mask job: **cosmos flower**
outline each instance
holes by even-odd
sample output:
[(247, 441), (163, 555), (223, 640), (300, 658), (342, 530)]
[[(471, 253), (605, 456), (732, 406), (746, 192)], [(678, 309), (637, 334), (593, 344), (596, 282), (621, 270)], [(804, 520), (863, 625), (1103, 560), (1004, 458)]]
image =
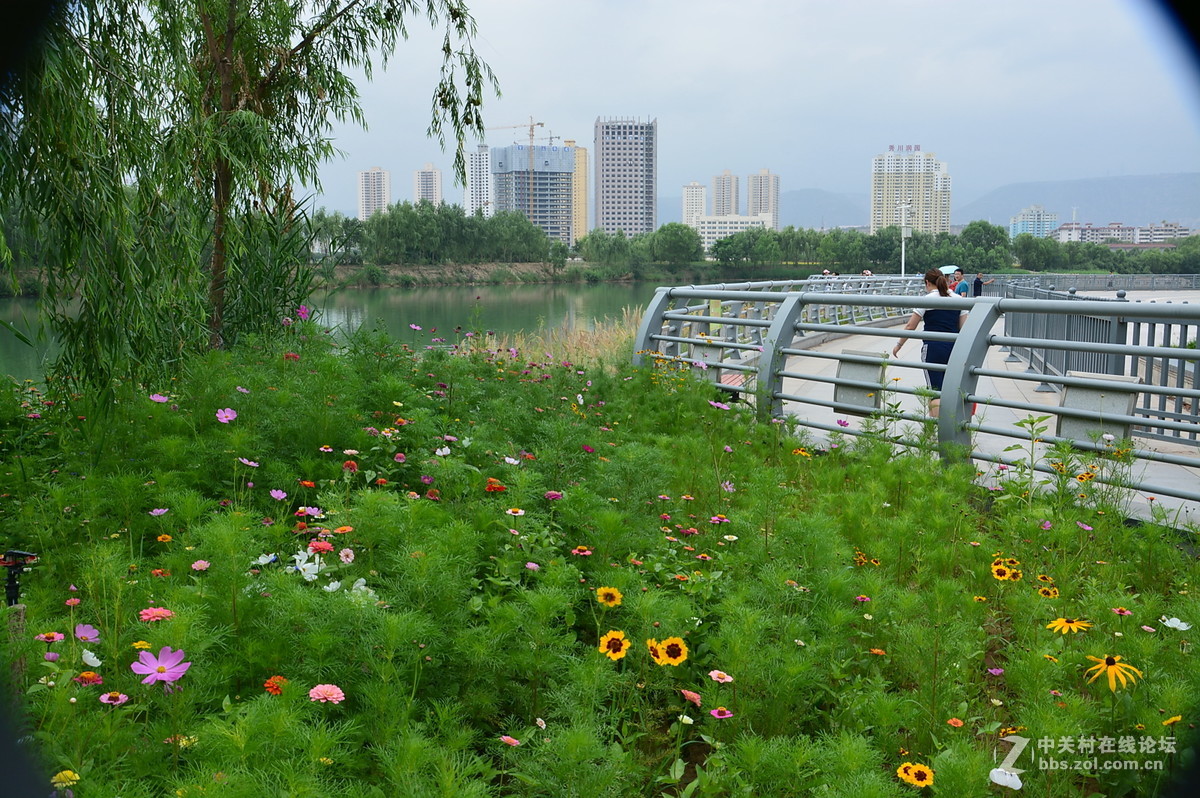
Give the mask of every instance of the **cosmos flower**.
[(141, 681), (145, 684), (153, 684), (157, 682), (171, 683), (179, 680), (190, 667), (192, 663), (182, 661), (185, 655), (184, 650), (173, 650), (168, 646), (164, 646), (156, 657), (148, 651), (142, 651), (139, 655), (139, 660), (131, 664), (131, 669), (136, 673), (146, 677)]
[(215, 416), (220, 423), (227, 424), (231, 422), (237, 418), (237, 412), (231, 408), (217, 409)]

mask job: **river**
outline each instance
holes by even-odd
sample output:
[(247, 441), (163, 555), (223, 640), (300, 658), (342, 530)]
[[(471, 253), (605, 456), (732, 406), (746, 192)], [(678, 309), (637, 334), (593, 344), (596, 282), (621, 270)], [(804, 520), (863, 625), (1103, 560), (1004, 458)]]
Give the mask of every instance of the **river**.
[[(352, 288), (330, 293), (317, 293), (310, 302), (324, 325), (346, 332), (363, 327), (384, 329), (399, 340), (411, 340), (413, 332), (409, 325), (419, 325), (426, 333), (433, 328), (451, 338), (456, 326), (507, 333), (551, 328), (568, 329), (589, 328), (598, 320), (621, 317), (625, 308), (643, 309), (652, 297), (655, 283), (571, 283), (432, 287), (411, 289), (395, 288), (360, 289)], [(36, 341), (33, 349), (20, 342), (8, 331), (0, 328), (0, 374), (19, 379), (39, 379), (56, 351), (55, 343), (42, 331), (39, 335), (36, 300), (0, 298), (0, 318), (10, 322)]]

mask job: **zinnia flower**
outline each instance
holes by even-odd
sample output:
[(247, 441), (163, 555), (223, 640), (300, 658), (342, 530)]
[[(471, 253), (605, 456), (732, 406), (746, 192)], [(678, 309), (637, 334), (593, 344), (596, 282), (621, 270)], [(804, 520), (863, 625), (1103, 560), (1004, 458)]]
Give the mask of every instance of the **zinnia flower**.
[(602, 604), (608, 607), (614, 607), (618, 606), (622, 603), (623, 597), (622, 593), (617, 589), (613, 587), (601, 587), (596, 590), (597, 600)]
[(161, 607), (152, 607), (140, 611), (139, 616), (140, 620), (144, 622), (153, 622), (172, 618), (176, 614), (172, 611)]
[(267, 679), (264, 685), (264, 689), (269, 693), (277, 696), (282, 694), (283, 686), (287, 684), (288, 680), (284, 677), (280, 675), (276, 675)]
[(99, 697), (100, 702), (113, 706), (119, 706), (125, 703), (129, 700), (129, 696), (118, 691), (106, 692)]
[(203, 560), (198, 560), (193, 562), (191, 566), (192, 570), (200, 572), (207, 571), (211, 565), (209, 561)]
[(720, 706), (710, 711), (710, 715), (718, 719), (725, 719), (733, 716), (733, 712), (722, 706)]
[(733, 681), (733, 677), (732, 677), (720, 670), (711, 670), (708, 674), (711, 679), (719, 683), (729, 683)]
[(519, 740), (511, 736), (507, 735), (503, 735), (498, 739), (507, 745), (515, 747), (521, 744)]
[(1132, 615), (1131, 611), (1123, 607), (1116, 607), (1111, 609), (1114, 613), (1121, 616), (1125, 616)]
[(686, 700), (692, 703), (697, 707), (701, 707), (701, 696), (696, 692), (688, 690), (681, 690), (680, 692)]
[(962, 726), (965, 724), (962, 720), (955, 717), (947, 720), (947, 723), (952, 726), (957, 728)]
[(1045, 627), (1065, 635), (1068, 632), (1076, 633), (1091, 627), (1091, 623), (1081, 619), (1077, 619), (1057, 618)]
[(1122, 687), (1136, 682), (1135, 673), (1137, 678), (1143, 676), (1141, 671), (1126, 663), (1121, 662), (1122, 656), (1106, 656), (1102, 658), (1093, 657), (1089, 655), (1088, 659), (1098, 664), (1087, 669), (1087, 673), (1095, 672), (1088, 681), (1089, 684), (1094, 681), (1102, 675), (1107, 675), (1110, 691), (1115, 692), (1118, 678)]
[(161, 649), (157, 657), (147, 651), (142, 651), (139, 655), (139, 661), (132, 663), (131, 668), (135, 673), (146, 676), (142, 681), (145, 684), (153, 684), (157, 682), (174, 682), (180, 679), (193, 663), (182, 661), (185, 655), (184, 650), (173, 650), (167, 645)]
[(103, 684), (103, 678), (93, 671), (84, 671), (72, 679), (80, 685), (88, 686), (91, 685), (98, 685)]
[(310, 701), (323, 703), (328, 702), (337, 704), (345, 699), (345, 695), (341, 689), (337, 686), (332, 684), (320, 684), (312, 688), (309, 692)]
[(628, 649), (629, 643), (623, 631), (610, 630), (600, 639), (599, 646), (599, 651), (609, 658), (614, 661), (621, 659), (626, 655)]

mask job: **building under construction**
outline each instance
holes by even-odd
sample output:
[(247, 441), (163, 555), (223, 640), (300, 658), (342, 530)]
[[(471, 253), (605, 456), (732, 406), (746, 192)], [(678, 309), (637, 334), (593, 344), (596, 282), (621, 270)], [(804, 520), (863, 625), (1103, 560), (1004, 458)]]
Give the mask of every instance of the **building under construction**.
[(526, 215), (533, 224), (545, 231), (549, 238), (569, 244), (574, 240), (572, 228), (573, 218), (572, 194), (576, 155), (574, 147), (565, 146), (513, 144), (507, 147), (491, 149), (491, 168), (494, 197), (494, 208), (497, 212), (516, 211)]

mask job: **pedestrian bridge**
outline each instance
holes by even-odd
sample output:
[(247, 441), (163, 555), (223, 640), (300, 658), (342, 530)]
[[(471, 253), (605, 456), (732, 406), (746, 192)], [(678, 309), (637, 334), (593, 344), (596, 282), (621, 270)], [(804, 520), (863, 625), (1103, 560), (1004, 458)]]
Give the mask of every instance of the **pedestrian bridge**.
[[(634, 364), (656, 359), (686, 364), (717, 391), (751, 404), (762, 418), (789, 416), (823, 441), (838, 435), (885, 435), (902, 447), (937, 449), (945, 457), (971, 457), (988, 478), (1003, 479), (1027, 463), (1053, 480), (1065, 466), (1050, 451), (1055, 444), (1069, 444), (1080, 460), (1083, 478), (1127, 490), (1134, 515), (1170, 514), (1176, 523), (1200, 522), (1200, 279), (1194, 275), (1085, 276), (999, 278), (984, 296), (974, 299), (926, 299), (920, 277), (856, 277), (659, 288), (645, 314), (635, 344)], [(897, 330), (916, 307), (936, 306), (968, 309), (967, 323), (957, 335)], [(945, 367), (889, 357), (892, 345), (901, 338), (956, 341), (952, 357)], [(939, 419), (929, 418), (925, 369), (946, 371)], [(1116, 449), (1131, 459), (1132, 466), (1111, 467)]]

